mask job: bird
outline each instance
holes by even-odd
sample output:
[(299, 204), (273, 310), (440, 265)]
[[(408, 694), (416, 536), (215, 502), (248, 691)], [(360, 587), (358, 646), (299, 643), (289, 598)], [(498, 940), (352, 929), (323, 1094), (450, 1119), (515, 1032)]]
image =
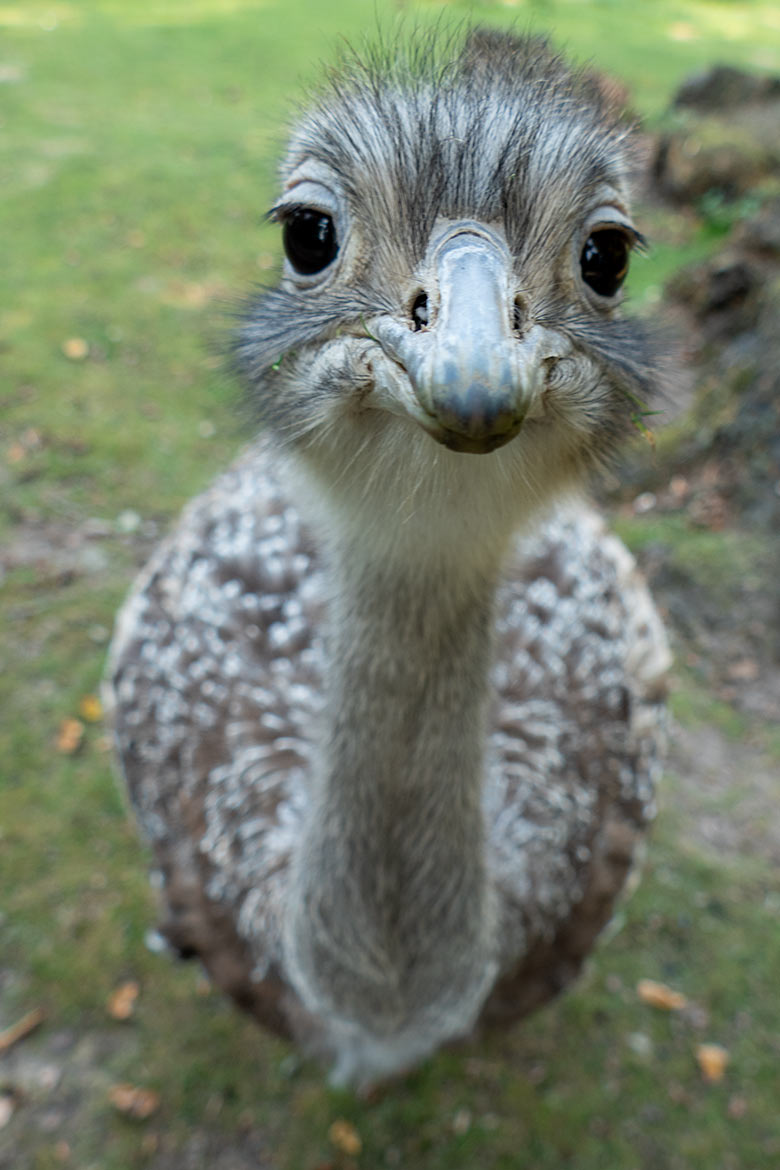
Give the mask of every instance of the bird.
[(246, 389), (254, 436), (232, 466), (190, 504), (142, 573), (116, 619), (105, 692), (124, 783), (153, 858), (161, 908), (159, 933), (181, 957), (198, 957), (213, 983), (259, 1021), (329, 1065), (332, 1082), (362, 1091), (411, 1070), (440, 1048), (494, 1023), (502, 1026), (542, 1006), (576, 979), (634, 869), (653, 815), (666, 735), (664, 695), (670, 652), (661, 619), (631, 555), (588, 502), (587, 479), (632, 432), (638, 408), (662, 390), (663, 349), (650, 327), (621, 308), (630, 254), (645, 243), (629, 208), (637, 158), (632, 125), (595, 75), (562, 59), (545, 38), (474, 27), (346, 48), (292, 128), (270, 217), (279, 227), (285, 259), (278, 284), (250, 294), (235, 329), (231, 359)]

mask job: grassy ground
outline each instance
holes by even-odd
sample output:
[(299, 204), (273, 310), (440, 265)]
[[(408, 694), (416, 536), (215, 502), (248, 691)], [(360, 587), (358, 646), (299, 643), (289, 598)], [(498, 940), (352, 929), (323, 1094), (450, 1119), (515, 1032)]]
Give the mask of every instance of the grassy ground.
[[(645, 881), (626, 911), (622, 930), (601, 947), (585, 980), (570, 997), (513, 1033), (442, 1056), (373, 1103), (361, 1103), (323, 1088), (321, 1075), (241, 1019), (191, 972), (150, 954), (142, 941), (154, 915), (142, 854), (112, 779), (103, 731), (83, 701), (96, 691), (113, 613), (135, 570), (182, 503), (224, 466), (245, 436), (215, 350), (228, 298), (274, 273), (277, 234), (260, 220), (272, 196), (274, 161), (291, 98), (342, 34), (354, 39), (374, 24), (373, 5), (347, 0), (317, 7), (302, 0), (107, 0), (41, 3), (0, 4), (0, 185), (4, 245), (0, 277), (0, 536), (4, 574), (0, 582), (0, 1028), (39, 1006), (47, 1015), (42, 1029), (0, 1059), (0, 1168), (272, 1167), (277, 1170), (402, 1166), (425, 1170), (462, 1167), (609, 1170), (770, 1167), (780, 1162), (780, 1014), (775, 986), (780, 962), (778, 843), (764, 815), (777, 797), (777, 731), (746, 719), (705, 691), (696, 675), (678, 672), (674, 701), (681, 731)], [(453, 15), (550, 28), (559, 41), (627, 80), (650, 119), (658, 118), (677, 79), (714, 58), (776, 68), (780, 60), (780, 24), (773, 4), (538, 2), (445, 6)], [(635, 281), (636, 298), (652, 300), (662, 277), (684, 257), (712, 246), (711, 237), (667, 216), (655, 223), (662, 242)], [(661, 535), (716, 573), (747, 552), (727, 535), (709, 534), (697, 552), (672, 523)], [(159, 1092), (160, 1108), (145, 1122), (122, 1116), (109, 1102), (110, 1087), (123, 1081)], [(642, 976), (671, 982), (691, 999), (683, 1013), (655, 1013), (635, 996)], [(705, 1084), (694, 1057), (699, 1043), (723, 1044), (732, 1058), (722, 1082)], [(123, 1024), (105, 1010), (110, 992), (129, 979), (141, 986), (136, 1013)], [(444, 5), (402, 6), (422, 22), (439, 19)], [(638, 547), (649, 538), (640, 521), (625, 521), (622, 533)], [(339, 1118), (355, 1127), (362, 1153), (351, 1131), (329, 1131)]]

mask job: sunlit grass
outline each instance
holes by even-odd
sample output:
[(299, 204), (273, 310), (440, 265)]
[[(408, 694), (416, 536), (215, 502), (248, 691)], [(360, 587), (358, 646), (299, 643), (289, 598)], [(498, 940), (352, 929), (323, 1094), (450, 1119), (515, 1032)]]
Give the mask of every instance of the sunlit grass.
[[(107, 1030), (115, 1045), (105, 1077), (150, 1083), (164, 1094), (158, 1128), (182, 1143), (193, 1126), (209, 1126), (228, 1144), (246, 1122), (262, 1127), (279, 1168), (298, 1170), (337, 1162), (326, 1133), (336, 1116), (352, 1120), (365, 1141), (360, 1166), (406, 1165), (418, 1170), (537, 1167), (741, 1170), (780, 1156), (776, 1102), (778, 922), (768, 895), (777, 891), (777, 873), (704, 857), (683, 837), (671, 799), (660, 825), (646, 882), (627, 909), (624, 930), (602, 948), (580, 989), (523, 1028), (440, 1058), (371, 1105), (327, 1091), (318, 1070), (286, 1061), (288, 1050), (238, 1017), (218, 996), (203, 994), (195, 974), (148, 953), (142, 939), (155, 917), (144, 856), (115, 785), (101, 726), (88, 726), (79, 753), (66, 757), (56, 746), (59, 726), (99, 684), (108, 628), (140, 559), (185, 501), (223, 467), (249, 434), (220, 361), (231, 298), (274, 276), (278, 232), (261, 219), (273, 196), (276, 159), (301, 78), (310, 80), (343, 36), (356, 41), (381, 20), (475, 19), (549, 29), (559, 44), (627, 80), (643, 115), (657, 119), (682, 75), (718, 57), (769, 67), (778, 63), (778, 10), (768, 4), (579, 2), (397, 5), (350, 0), (319, 6), (299, 0), (102, 0), (68, 3), (0, 4), (0, 178), (4, 235), (0, 282), (0, 538), (10, 549), (34, 530), (45, 552), (28, 556), (0, 582), (0, 896), (3, 965), (18, 974), (0, 1008), (7, 1018), (43, 1003), (51, 1026)], [(670, 1018), (647, 1015), (632, 991), (640, 976), (668, 978), (707, 1007), (708, 1031), (732, 1049), (733, 1069), (723, 1087), (703, 1086), (691, 1054), (699, 1032)], [(148, 1163), (143, 1130), (115, 1116), (98, 1096), (72, 1149), (73, 1164), (132, 1170)], [(683, 220), (649, 211), (655, 251), (634, 263), (634, 300), (648, 305), (684, 255), (700, 256), (714, 243)], [(734, 547), (672, 527), (662, 533), (694, 572), (730, 572)], [(679, 719), (733, 731), (725, 710), (687, 682), (674, 701)], [(127, 1027), (105, 1020), (109, 990), (130, 976), (142, 983), (137, 1021)], [(55, 1165), (54, 1139), (17, 1129), (26, 1145), (20, 1166)], [(104, 526), (73, 569), (66, 555), (70, 537), (95, 520)], [(750, 1115), (741, 1123), (728, 1115), (731, 1096), (750, 1098)], [(656, 536), (625, 531), (637, 545)]]

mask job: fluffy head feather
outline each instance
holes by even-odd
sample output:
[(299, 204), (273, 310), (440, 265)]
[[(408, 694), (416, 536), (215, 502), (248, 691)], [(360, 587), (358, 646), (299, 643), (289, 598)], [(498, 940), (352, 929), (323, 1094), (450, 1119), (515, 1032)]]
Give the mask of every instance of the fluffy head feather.
[[(262, 394), (258, 381), (284, 354), (321, 337), (344, 322), (399, 308), (398, 276), (408, 278), (420, 260), (437, 218), (466, 216), (502, 224), (519, 267), (548, 268), (605, 183), (627, 198), (638, 155), (625, 117), (588, 72), (571, 68), (541, 37), (520, 38), (485, 29), (472, 31), (467, 38), (424, 36), (404, 44), (345, 54), (338, 68), (330, 72), (313, 105), (296, 127), (281, 171), (284, 184), (305, 158), (317, 161), (337, 175), (349, 205), (371, 248), (350, 288), (335, 287), (325, 296), (303, 297), (278, 289), (251, 305), (236, 349), (240, 367)], [(572, 306), (567, 281), (552, 293), (544, 281), (537, 310), (545, 319), (564, 320), (609, 360), (622, 363), (625, 377), (642, 393), (648, 394), (653, 356), (643, 335), (639, 353), (630, 354), (640, 329), (629, 337), (620, 323), (599, 331)], [(529, 300), (536, 290), (526, 275)]]
[[(508, 497), (517, 503), (507, 514), (508, 529), (611, 452), (618, 437), (628, 430), (637, 401), (652, 398), (659, 377), (657, 347), (647, 327), (620, 314), (620, 295), (602, 304), (590, 294), (579, 275), (579, 257), (595, 210), (606, 204), (636, 243), (643, 240), (629, 218), (629, 179), (637, 160), (628, 125), (591, 75), (571, 67), (542, 40), (477, 29), (465, 37), (423, 36), (404, 45), (346, 54), (295, 127), (281, 172), (283, 193), (275, 212), (283, 217), (300, 192), (326, 190), (339, 235), (340, 257), (332, 276), (306, 285), (287, 269), (280, 285), (250, 304), (237, 344), (237, 360), (260, 420), (286, 446), (293, 446), (324, 484), (353, 487), (352, 500), (364, 500), (368, 481), (392, 502), (411, 500), (407, 512), (419, 514), (421, 500), (446, 500), (452, 515), (452, 492), (479, 496), (474, 511), (474, 534)], [(517, 337), (521, 340), (535, 330), (554, 342), (540, 362), (546, 381), (536, 412), (510, 444), (477, 463), (441, 449), (392, 403), (387, 411), (376, 384), (398, 372), (376, 343), (373, 321), (390, 318), (411, 328), (411, 307), (426, 279), (425, 256), (435, 225), (465, 219), (489, 225), (505, 239), (512, 257)], [(426, 511), (425, 531), (442, 526)]]

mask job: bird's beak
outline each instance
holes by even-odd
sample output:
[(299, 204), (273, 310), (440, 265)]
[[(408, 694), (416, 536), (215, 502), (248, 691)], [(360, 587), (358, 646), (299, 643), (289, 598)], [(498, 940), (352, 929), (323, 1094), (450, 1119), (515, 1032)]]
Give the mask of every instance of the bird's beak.
[(519, 432), (533, 397), (539, 390), (541, 367), (514, 332), (514, 288), (511, 253), (499, 234), (471, 220), (451, 224), (432, 241), (420, 273), (425, 274), (426, 293), (433, 312), (430, 327), (415, 331), (388, 316), (371, 322), (372, 333), (387, 355), (404, 368), (414, 395), (413, 416), (436, 440), (459, 452), (487, 453), (508, 442)]

